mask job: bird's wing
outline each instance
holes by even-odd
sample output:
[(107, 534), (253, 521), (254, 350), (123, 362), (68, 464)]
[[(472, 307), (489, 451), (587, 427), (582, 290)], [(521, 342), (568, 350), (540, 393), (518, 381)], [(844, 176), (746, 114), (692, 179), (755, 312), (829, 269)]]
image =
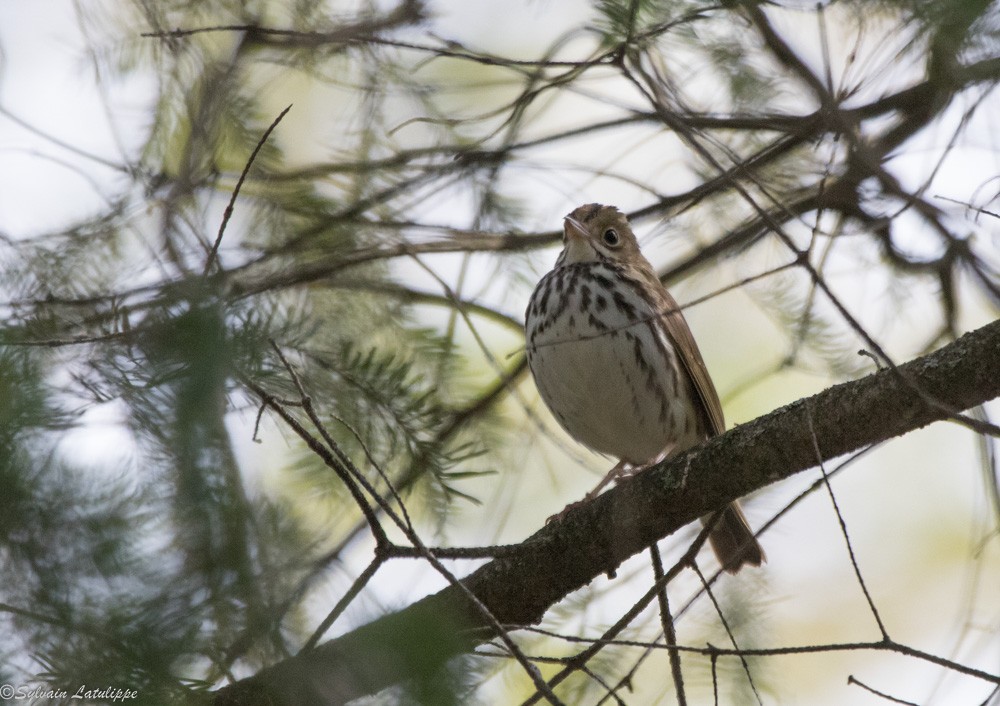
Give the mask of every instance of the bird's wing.
[(706, 416), (710, 432), (713, 436), (725, 432), (725, 423), (721, 402), (706, 365), (689, 327), (676, 301), (657, 279), (662, 306), (663, 320), (667, 335), (673, 342), (684, 368), (688, 373)]

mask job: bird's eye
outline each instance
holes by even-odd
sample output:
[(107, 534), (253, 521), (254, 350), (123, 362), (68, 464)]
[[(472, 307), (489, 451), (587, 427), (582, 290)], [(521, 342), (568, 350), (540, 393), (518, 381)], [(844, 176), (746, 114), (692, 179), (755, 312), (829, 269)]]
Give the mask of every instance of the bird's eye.
[(609, 246), (617, 246), (620, 242), (620, 237), (615, 229), (609, 229), (604, 232), (602, 237), (605, 244)]

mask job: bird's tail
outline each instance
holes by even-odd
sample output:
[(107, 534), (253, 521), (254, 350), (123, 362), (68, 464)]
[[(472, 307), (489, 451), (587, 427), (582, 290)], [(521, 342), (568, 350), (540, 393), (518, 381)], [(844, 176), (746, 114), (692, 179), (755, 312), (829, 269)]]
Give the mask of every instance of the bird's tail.
[[(759, 566), (767, 559), (763, 549), (756, 539), (738, 502), (733, 502), (723, 510), (709, 536), (709, 541), (722, 566), (726, 571), (735, 574), (745, 565)], [(703, 522), (713, 521), (714, 516), (705, 516)]]

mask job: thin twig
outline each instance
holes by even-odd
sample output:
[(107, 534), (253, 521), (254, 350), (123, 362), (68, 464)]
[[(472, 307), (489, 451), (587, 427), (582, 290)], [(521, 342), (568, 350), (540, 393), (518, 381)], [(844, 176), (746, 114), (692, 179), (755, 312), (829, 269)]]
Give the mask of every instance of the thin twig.
[(275, 118), (260, 138), (246, 163), (240, 176), (234, 188), (229, 201), (224, 212), (216, 238), (208, 254), (202, 276), (207, 276), (214, 263), (228, 223), (234, 211), (235, 203), (245, 180), (254, 161), (260, 151), (275, 128), (290, 110), (292, 106), (291, 103)]
[(714, 706), (719, 706), (718, 657), (717, 653), (710, 654), (710, 661), (712, 681), (713, 691), (713, 702)]
[(877, 690), (863, 683), (852, 675), (849, 675), (847, 682), (850, 685), (856, 685), (875, 695), (892, 702), (909, 706), (919, 706), (921, 705), (914, 702), (903, 700), (885, 693)]
[[(975, 668), (889, 640), (783, 646), (764, 648), (720, 648), (713, 645), (704, 646), (678, 645), (670, 647), (662, 643), (612, 638), (607, 639), (599, 638), (603, 646), (613, 646), (647, 648), (653, 650), (671, 649), (692, 654), (708, 656), (734, 656), (763, 657), (793, 655), (815, 654), (827, 652), (869, 651), (888, 651), (916, 658), (992, 684), (1000, 684), (1000, 674), (994, 674)], [(593, 644), (595, 638), (561, 634), (535, 627), (524, 628), (524, 629), (571, 643), (580, 643)], [(566, 658), (567, 663), (576, 658)]]
[(361, 574), (353, 581), (351, 586), (314, 631), (302, 648), (301, 653), (313, 649), (326, 632), (360, 592), (374, 576), (377, 571), (386, 560), (384, 556), (377, 554)]
[(847, 527), (831, 485), (826, 471), (812, 419), (812, 411), (810, 402), (807, 398), (805, 406), (807, 424), (819, 467), (839, 523), (840, 528), (846, 544), (850, 560), (857, 579), (874, 618), (880, 631), (882, 638), (886, 641), (890, 640), (888, 633), (865, 582), (859, 567), (848, 532)]
[(376, 471), (382, 479), (399, 508), (400, 515), (407, 526), (411, 531), (415, 531), (408, 511), (400, 495), (388, 475), (376, 461), (367, 444), (362, 438), (358, 431), (346, 420), (335, 414), (330, 416), (343, 426), (350, 432), (362, 449), (369, 463)]
[(391, 544), (372, 509), (349, 472), (327, 447), (307, 430), (277, 399), (251, 380), (243, 378), (242, 382), (262, 400), (263, 404), (276, 412), (282, 419), (328, 467), (332, 469), (344, 483), (365, 519), (378, 545), (387, 545)]
[(628, 706), (617, 693), (617, 689), (606, 682), (604, 678), (584, 664), (580, 669), (584, 674), (604, 688), (606, 693), (603, 701), (608, 698), (614, 699), (618, 706)]
[[(670, 611), (667, 588), (664, 584), (658, 594), (659, 609), (661, 624), (663, 628), (665, 641), (667, 646), (677, 648), (677, 639), (673, 616)], [(678, 706), (688, 706), (685, 692), (681, 665), (680, 652), (676, 649), (668, 649), (668, 654)], [(662, 560), (657, 544), (653, 544), (650, 548), (650, 552), (655, 582), (660, 585), (664, 576)]]
[(737, 654), (742, 666), (750, 687), (755, 696), (758, 704), (762, 706), (763, 702), (752, 677), (751, 670), (746, 658), (747, 652), (739, 648), (734, 633), (705, 577), (695, 562), (691, 567), (701, 581), (710, 600), (711, 601), (733, 647), (733, 652)]

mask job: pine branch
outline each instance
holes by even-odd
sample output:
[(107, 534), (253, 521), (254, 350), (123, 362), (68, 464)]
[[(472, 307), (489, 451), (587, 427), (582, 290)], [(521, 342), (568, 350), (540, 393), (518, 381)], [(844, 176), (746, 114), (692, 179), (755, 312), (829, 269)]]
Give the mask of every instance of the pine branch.
[[(535, 625), (555, 603), (601, 574), (613, 572), (623, 561), (710, 511), (746, 494), (817, 465), (817, 448), (824, 461), (909, 432), (1000, 396), (1000, 321), (994, 321), (935, 352), (894, 369), (886, 369), (856, 381), (841, 384), (784, 407), (635, 476), (535, 533), (516, 551), (487, 563), (462, 580), (464, 585), (501, 625)], [(494, 636), (485, 619), (458, 588), (452, 586), (402, 609), (215, 692), (217, 706), (236, 704), (338, 704), (379, 691), (470, 649)]]

